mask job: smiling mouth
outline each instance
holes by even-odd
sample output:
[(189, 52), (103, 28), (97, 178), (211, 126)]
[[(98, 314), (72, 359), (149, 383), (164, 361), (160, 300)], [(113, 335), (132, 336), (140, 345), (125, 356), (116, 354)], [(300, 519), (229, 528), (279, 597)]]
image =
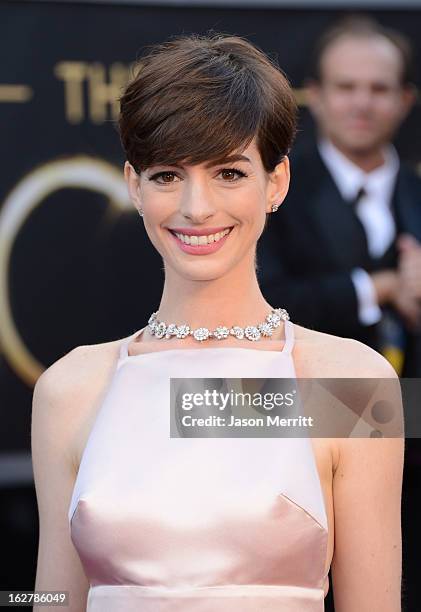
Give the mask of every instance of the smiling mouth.
[(230, 233), (233, 227), (229, 227), (222, 231), (214, 234), (204, 235), (191, 235), (181, 234), (172, 230), (169, 230), (173, 235), (177, 237), (180, 241), (187, 245), (194, 246), (200, 246), (212, 244), (218, 242), (223, 238)]

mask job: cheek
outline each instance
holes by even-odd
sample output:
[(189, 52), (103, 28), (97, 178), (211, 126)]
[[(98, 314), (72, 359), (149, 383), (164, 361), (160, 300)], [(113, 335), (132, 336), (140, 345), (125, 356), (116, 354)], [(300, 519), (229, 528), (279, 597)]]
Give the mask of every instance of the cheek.
[(242, 223), (254, 228), (260, 225), (262, 219), (264, 220), (266, 214), (265, 209), (265, 191), (262, 185), (256, 189), (251, 191), (249, 189), (247, 192), (241, 199), (236, 207), (237, 215)]
[(167, 231), (162, 227), (169, 223), (174, 213), (174, 208), (169, 202), (168, 193), (165, 198), (160, 194), (154, 194), (145, 190), (145, 192), (142, 198), (142, 207), (145, 213), (143, 219), (145, 230), (150, 240), (157, 250), (161, 252), (162, 250), (161, 246), (163, 242), (164, 234), (162, 233)]
[(142, 193), (141, 200), (145, 215), (149, 221), (149, 225), (151, 229), (158, 225), (164, 224), (168, 219), (178, 208), (178, 200), (176, 194), (167, 192), (165, 193), (157, 192), (152, 189), (147, 189), (145, 188)]
[(149, 216), (147, 220), (145, 215), (144, 220), (144, 227), (148, 237), (151, 243), (162, 256), (162, 237), (159, 236), (154, 219)]
[(320, 110), (321, 118), (325, 123), (329, 123), (344, 119), (348, 116), (349, 110), (352, 105), (352, 101), (351, 97), (344, 94), (337, 93), (333, 93), (326, 96), (320, 106)]
[(264, 203), (265, 201), (262, 196), (253, 200), (249, 200), (247, 204), (243, 208), (242, 216), (240, 219), (243, 226), (247, 229), (250, 240), (252, 242), (258, 239), (264, 228), (266, 217), (266, 212)]
[(331, 113), (340, 118), (347, 118), (349, 111), (353, 106), (353, 96), (345, 94), (338, 94), (334, 98), (331, 105)]
[(399, 122), (401, 117), (400, 107), (398, 103), (394, 100), (382, 100), (377, 103), (375, 109), (377, 114), (380, 119), (384, 119), (393, 124)]

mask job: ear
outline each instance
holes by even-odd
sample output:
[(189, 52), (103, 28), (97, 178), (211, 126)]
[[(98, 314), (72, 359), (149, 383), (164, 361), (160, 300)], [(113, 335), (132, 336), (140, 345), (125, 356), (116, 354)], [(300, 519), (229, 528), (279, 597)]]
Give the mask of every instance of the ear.
[(316, 79), (306, 80), (304, 91), (305, 104), (309, 109), (314, 118), (318, 118), (320, 114), (322, 109), (321, 94), (322, 92), (321, 85)]
[(417, 100), (418, 95), (417, 94), (417, 90), (415, 86), (416, 85), (408, 84), (403, 87), (402, 92), (402, 108), (401, 117), (403, 121), (411, 110)]
[(128, 190), (129, 197), (138, 211), (141, 207), (140, 186), (140, 177), (132, 166), (127, 160), (124, 165), (124, 177), (126, 181)]
[(282, 160), (269, 175), (268, 194), (268, 206), (266, 210), (267, 214), (272, 212), (271, 208), (275, 203), (279, 204), (284, 201), (289, 188), (290, 178), (290, 165), (288, 156), (284, 156)]

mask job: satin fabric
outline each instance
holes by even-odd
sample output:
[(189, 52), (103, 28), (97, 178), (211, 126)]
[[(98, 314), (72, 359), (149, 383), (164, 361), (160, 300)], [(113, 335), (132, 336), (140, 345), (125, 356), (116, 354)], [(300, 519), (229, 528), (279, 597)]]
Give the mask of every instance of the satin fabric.
[(169, 438), (170, 412), (169, 377), (242, 378), (294, 378), (293, 347), (293, 323), (285, 321), (286, 342), (282, 351), (241, 348), (166, 349), (151, 353), (128, 356), (127, 345), (141, 330), (123, 341), (118, 362), (84, 450), (69, 509), (70, 534), (90, 583), (87, 605), (88, 612), (220, 612), (227, 610), (234, 612), (319, 612), (323, 609), (328, 530), (322, 491), (310, 438)]

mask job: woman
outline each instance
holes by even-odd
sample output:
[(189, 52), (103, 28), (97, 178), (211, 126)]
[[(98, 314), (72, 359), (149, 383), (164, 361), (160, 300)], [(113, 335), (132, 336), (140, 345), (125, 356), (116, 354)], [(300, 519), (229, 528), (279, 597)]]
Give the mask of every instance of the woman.
[(173, 439), (169, 435), (169, 377), (281, 378), (286, 377), (397, 377), (382, 356), (359, 342), (309, 330), (291, 322), (281, 305), (269, 305), (260, 291), (256, 276), (255, 246), (269, 215), (275, 214), (287, 193), (289, 182), (288, 152), (294, 136), (296, 109), (291, 88), (279, 69), (257, 48), (239, 37), (216, 34), (176, 38), (145, 53), (135, 74), (121, 98), (120, 132), (127, 159), (124, 172), (131, 200), (142, 217), (148, 236), (164, 261), (165, 281), (160, 306), (144, 327), (124, 339), (98, 345), (77, 347), (46, 370), (35, 385), (33, 412), (33, 458), (40, 517), (40, 537), (36, 588), (69, 590), (69, 610), (166, 612), (275, 611), (320, 611), (329, 586), (327, 573), (332, 564), (336, 612), (400, 611), (401, 538), (400, 533), (400, 496), (403, 456), (403, 440), (246, 438)]

